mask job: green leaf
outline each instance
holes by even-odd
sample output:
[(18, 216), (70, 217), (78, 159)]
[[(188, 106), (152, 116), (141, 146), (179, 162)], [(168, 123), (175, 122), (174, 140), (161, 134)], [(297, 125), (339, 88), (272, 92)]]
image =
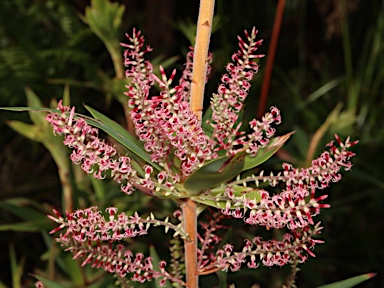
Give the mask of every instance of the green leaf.
[(20, 263), (17, 263), (17, 259), (15, 249), (13, 244), (9, 244), (9, 253), (12, 278), (12, 284), (14, 288), (21, 288), (21, 280), (23, 272), (23, 268), (25, 261), (25, 256), (21, 259)]
[(12, 121), (7, 121), (8, 126), (14, 130), (18, 133), (29, 139), (36, 141), (41, 142), (43, 135), (42, 131), (39, 126), (28, 124), (20, 121), (10, 120)]
[(41, 111), (50, 112), (59, 113), (61, 112), (56, 109), (51, 108), (33, 107), (0, 107), (0, 110), (14, 111), (18, 112), (29, 111), (37, 112)]
[(259, 149), (256, 156), (252, 157), (247, 154), (245, 157), (245, 162), (244, 166), (243, 171), (248, 170), (257, 166), (263, 163), (269, 159), (272, 156), (281, 148), (294, 132), (290, 132), (290, 133), (278, 137), (272, 138), (266, 147)]
[(73, 255), (71, 254), (66, 254), (62, 259), (65, 264), (67, 269), (67, 273), (75, 287), (84, 287), (86, 282), (84, 272), (84, 267), (81, 266), (81, 262), (79, 261), (73, 261)]
[(369, 273), (354, 277), (344, 280), (340, 281), (330, 284), (324, 285), (317, 288), (350, 288), (355, 286), (363, 282), (372, 278), (377, 274), (375, 273)]
[(45, 287), (50, 288), (66, 288), (67, 286), (62, 285), (53, 281), (47, 279), (41, 276), (35, 275), (34, 276), (34, 277), (41, 281), (45, 286)]
[[(34, 226), (46, 229), (50, 227), (49, 223), (50, 224), (48, 219), (46, 215), (30, 207), (24, 206), (23, 201), (18, 201), (16, 200), (18, 199), (11, 199), (12, 201), (7, 200), (2, 202), (0, 202), (0, 207), (2, 211), (6, 210), (26, 221), (29, 223), (29, 222), (34, 223)], [(18, 202), (21, 204), (17, 205)]]
[(116, 122), (94, 109), (86, 105), (85, 104), (85, 108), (92, 114), (92, 116), (96, 119), (100, 121), (96, 124), (89, 124), (94, 125), (98, 128), (102, 129), (104, 131), (109, 135), (130, 151), (155, 168), (160, 171), (163, 169), (160, 166), (152, 162), (150, 156), (146, 152), (143, 147), (142, 143)]
[(213, 111), (211, 106), (209, 106), (205, 112), (203, 116), (202, 123), (201, 125), (204, 132), (207, 136), (211, 137), (213, 132), (213, 127), (206, 121), (211, 120)]
[(315, 101), (319, 98), (325, 95), (330, 91), (345, 81), (344, 77), (339, 77), (335, 79), (331, 81), (330, 81), (319, 88), (306, 97), (304, 101), (299, 102), (299, 105), (295, 108), (299, 111), (306, 108), (308, 105)]
[[(42, 103), (38, 97), (29, 87), (25, 88), (25, 93), (27, 98), (28, 106), (31, 107), (43, 107)], [(29, 115), (33, 123), (37, 125), (38, 126), (49, 126), (49, 124), (45, 119), (45, 113), (35, 113), (29, 112)]]
[[(133, 136), (120, 125), (116, 122), (107, 117), (101, 113), (90, 107), (85, 105), (86, 109), (97, 119), (93, 119), (85, 115), (75, 113), (74, 117), (81, 117), (90, 125), (100, 129), (104, 131), (113, 138), (120, 143), (120, 144), (142, 160), (143, 160), (155, 168), (160, 171), (163, 170), (158, 164), (152, 162), (150, 157), (145, 151), (141, 142)], [(17, 112), (28, 111), (43, 111), (57, 113), (61, 113), (56, 109), (49, 108), (29, 107), (0, 107), (0, 110), (17, 111)]]
[(23, 222), (11, 224), (0, 225), (0, 231), (9, 231), (28, 232), (36, 232), (41, 230), (41, 227), (37, 226), (35, 223), (27, 221), (28, 222)]
[(292, 141), (292, 145), (296, 148), (298, 153), (300, 154), (296, 155), (296, 157), (300, 159), (304, 159), (306, 158), (308, 149), (310, 145), (310, 139), (308, 134), (302, 128), (297, 125), (292, 126), (295, 132), (295, 137), (293, 137)]
[(215, 159), (211, 161), (207, 164), (201, 167), (195, 171), (185, 180), (183, 185), (185, 190), (189, 193), (190, 196), (195, 196), (204, 191), (208, 189), (230, 180), (240, 174), (243, 169), (244, 165), (245, 152), (241, 151), (235, 155), (230, 156), (226, 156)]
[(106, 0), (92, 0), (91, 5), (86, 8), (85, 18), (83, 18), (89, 25), (93, 32), (100, 38), (105, 42), (107, 40), (111, 41), (111, 39), (118, 39), (119, 28), (121, 24), (123, 14), (125, 9), (125, 5), (118, 5), (118, 3), (114, 3)]
[(70, 88), (68, 84), (66, 84), (64, 89), (63, 96), (62, 101), (63, 99), (63, 105), (66, 106), (70, 106)]

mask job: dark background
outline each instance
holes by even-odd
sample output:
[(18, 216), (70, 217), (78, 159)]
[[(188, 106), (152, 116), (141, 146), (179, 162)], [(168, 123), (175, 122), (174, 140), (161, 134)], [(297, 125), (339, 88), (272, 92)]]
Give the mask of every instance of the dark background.
[[(353, 160), (354, 166), (351, 172), (344, 173), (344, 179), (326, 190), (331, 208), (323, 211), (319, 217), (325, 228), (321, 236), (326, 242), (315, 249), (317, 257), (306, 262), (298, 276), (298, 287), (313, 287), (370, 272), (378, 273), (377, 277), (357, 287), (384, 287), (384, 249), (382, 243), (384, 190), (383, 159), (383, 128), (384, 1), (378, 0), (287, 0), (278, 44), (267, 105), (277, 105), (282, 111), (283, 124), (278, 128), (279, 135), (293, 130), (297, 131), (284, 150), (297, 166), (303, 165), (311, 138), (338, 103), (342, 103), (342, 113), (323, 136), (316, 152), (317, 156), (336, 131), (343, 139), (349, 135), (360, 142), (353, 150), (357, 155)], [(112, 79), (114, 74), (111, 58), (103, 43), (79, 17), (90, 3), (86, 1), (34, 0), (2, 0), (0, 4), (0, 106), (26, 106), (25, 87), (30, 87), (47, 107), (52, 98), (61, 99), (66, 82), (71, 85), (71, 102), (83, 113), (82, 103), (86, 103), (119, 121), (124, 121), (123, 111), (119, 102), (98, 84), (102, 82), (101, 71)], [(17, 119), (30, 123), (27, 113), (15, 113), (0, 111), (0, 203), (12, 203), (21, 210), (26, 207), (43, 214), (51, 207), (61, 207), (61, 188), (56, 166), (47, 150), (40, 144), (25, 138), (8, 127), (6, 120)], [(120, 32), (120, 41), (124, 41), (124, 33), (139, 27), (154, 50), (150, 57), (166, 59), (179, 56), (171, 66), (181, 69), (187, 48), (191, 44), (181, 28), (182, 23), (196, 23), (199, 1), (154, 0), (138, 1), (117, 1), (126, 6)], [(218, 30), (214, 32), (211, 43), (214, 59), (207, 94), (213, 93), (231, 53), (237, 49), (236, 35), (242, 35), (243, 30), (256, 26), (264, 43), (260, 51), (267, 54), (278, 1), (252, 0), (217, 0), (215, 13)], [(0, 268), (0, 281), (11, 287), (11, 251), (15, 251), (15, 258), (24, 268), (20, 282), (23, 287), (32, 287), (33, 279), (27, 274), (46, 270), (47, 239), (40, 230), (29, 232), (14, 227), (23, 220), (17, 212), (1, 207), (0, 214)], [(244, 271), (230, 275), (228, 283), (237, 282), (237, 287), (247, 287), (260, 282), (262, 287), (276, 287), (288, 269), (261, 269), (254, 271)], [(245, 118), (256, 117), (266, 58), (260, 60), (261, 70), (255, 79), (247, 101)], [(278, 162), (271, 161), (268, 167), (275, 168)], [(48, 222), (45, 232), (55, 226)], [(87, 204), (93, 202), (83, 194)], [(235, 224), (234, 231), (242, 229)]]

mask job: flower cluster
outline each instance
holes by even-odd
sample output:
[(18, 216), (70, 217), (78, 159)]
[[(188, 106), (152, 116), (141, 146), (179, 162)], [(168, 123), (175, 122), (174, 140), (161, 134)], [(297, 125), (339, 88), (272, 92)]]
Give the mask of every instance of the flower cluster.
[[(286, 226), (290, 229), (302, 228), (314, 224), (313, 217), (319, 214), (321, 208), (328, 208), (330, 205), (321, 203), (327, 196), (326, 194), (316, 197), (315, 193), (318, 188), (324, 189), (332, 182), (338, 182), (341, 178), (340, 169), (349, 170), (352, 165), (349, 159), (356, 154), (346, 150), (358, 142), (350, 142), (348, 138), (344, 144), (336, 135), (337, 145), (333, 141), (328, 144), (330, 150), (323, 152), (321, 156), (312, 161), (312, 165), (308, 168), (294, 168), (290, 165), (286, 163), (282, 164), (284, 171), (276, 174), (264, 175), (263, 171), (258, 175), (253, 175), (249, 177), (232, 182), (226, 186), (225, 191), (219, 195), (215, 196), (215, 201), (226, 201), (227, 205), (223, 212), (225, 214), (237, 218), (243, 218), (246, 224), (265, 226), (278, 229)], [(260, 197), (259, 199), (246, 197), (246, 195), (236, 196), (234, 192), (235, 188), (239, 185), (246, 185), (253, 182), (256, 187), (255, 189)], [(282, 182), (287, 186), (278, 194), (272, 195), (267, 191), (259, 188), (260, 182), (269, 184), (274, 187)], [(236, 209), (231, 209), (232, 206), (236, 206)], [(247, 215), (244, 213), (250, 211)], [(252, 192), (252, 189), (247, 192)]]
[[(263, 55), (254, 54), (262, 43), (262, 40), (256, 41), (257, 30), (254, 27), (249, 35), (247, 31), (244, 32), (248, 43), (238, 36), (240, 49), (232, 56), (233, 63), (229, 63), (226, 68), (229, 74), (224, 74), (221, 79), (222, 82), (218, 88), (217, 94), (214, 94), (211, 100), (211, 106), (213, 111), (212, 116), (212, 120), (208, 122), (213, 128), (213, 136), (217, 144), (217, 149), (226, 151), (231, 154), (234, 145), (244, 144), (244, 137), (235, 138), (241, 134), (239, 130), (241, 123), (235, 126), (238, 119), (238, 114), (241, 110), (245, 99), (251, 86), (250, 82), (256, 72), (257, 74), (259, 66), (253, 59), (265, 56)], [(260, 133), (248, 137), (253, 140), (249, 144), (253, 155), (258, 151), (254, 143), (263, 139), (262, 136), (265, 127), (260, 127), (258, 120), (254, 120), (250, 123), (252, 129)], [(276, 120), (279, 116), (278, 110), (274, 108), (274, 113), (276, 113)], [(265, 119), (272, 118), (268, 115)], [(274, 135), (270, 133), (270, 138)], [(266, 141), (262, 144), (267, 144)], [(263, 118), (263, 122), (266, 122)]]
[(305, 229), (295, 231), (295, 233), (290, 233), (284, 234), (281, 241), (274, 240), (274, 239), (265, 241), (260, 237), (256, 237), (251, 240), (247, 239), (246, 240), (241, 252), (234, 252), (234, 247), (230, 244), (226, 244), (223, 248), (218, 250), (215, 256), (212, 257), (212, 263), (204, 268), (207, 269), (211, 269), (214, 267), (220, 268), (220, 270), (228, 270), (235, 271), (239, 270), (244, 263), (247, 263), (248, 268), (257, 268), (259, 260), (264, 266), (283, 266), (299, 258), (299, 262), (303, 262), (307, 259), (308, 255), (315, 256), (311, 250), (313, 249), (316, 243), (323, 243), (323, 241), (311, 238), (319, 234), (322, 227), (320, 227), (320, 222), (311, 229), (308, 225)]
[[(125, 53), (126, 76), (132, 79), (126, 94), (130, 97), (129, 105), (132, 109), (131, 116), (135, 126), (137, 135), (145, 143), (144, 147), (151, 156), (152, 160), (163, 166), (176, 182), (180, 182), (184, 178), (190, 174), (205, 161), (216, 157), (213, 148), (214, 143), (205, 134), (198, 122), (197, 118), (190, 109), (187, 95), (190, 88), (189, 80), (190, 76), (191, 63), (187, 60), (186, 71), (180, 81), (180, 85), (173, 88), (169, 87), (175, 75), (175, 70), (168, 80), (163, 69), (161, 68), (162, 80), (153, 74), (151, 63), (142, 58), (151, 49), (147, 47), (143, 52), (144, 39), (139, 32), (134, 31), (132, 36), (127, 36), (131, 43), (122, 45), (128, 48)], [(181, 160), (180, 173), (173, 173), (171, 167), (174, 163), (168, 161), (170, 156)], [(156, 81), (162, 90), (159, 96), (149, 97), (149, 91)]]
[[(233, 245), (227, 244), (205, 260), (206, 265), (199, 269), (211, 271), (217, 269), (230, 269), (234, 271), (238, 270), (242, 264), (247, 263), (249, 268), (258, 268), (256, 254), (264, 265), (269, 266), (276, 265), (281, 266), (292, 262), (297, 258), (303, 263), (308, 255), (315, 256), (311, 250), (316, 243), (320, 243), (324, 241), (312, 239), (319, 234), (322, 228), (319, 223), (315, 224), (312, 218), (319, 214), (321, 209), (331, 206), (320, 202), (327, 198), (326, 194), (316, 197), (315, 193), (317, 189), (323, 189), (333, 182), (338, 182), (341, 178), (340, 171), (343, 169), (347, 171), (352, 167), (350, 160), (355, 154), (347, 150), (358, 142), (350, 142), (349, 138), (343, 143), (336, 134), (336, 144), (334, 140), (328, 144), (328, 151), (323, 152), (319, 158), (312, 160), (312, 165), (308, 168), (294, 168), (285, 162), (282, 166), (284, 171), (277, 174), (264, 175), (264, 170), (258, 175), (254, 175), (228, 183), (219, 193), (206, 194), (202, 199), (225, 203), (225, 208), (220, 211), (225, 215), (242, 219), (246, 224), (278, 229), (286, 227), (289, 231), (280, 241), (274, 240), (264, 241), (259, 237), (247, 241), (241, 252), (233, 252)], [(271, 186), (285, 185), (285, 189), (276, 195), (264, 189), (259, 188), (261, 183), (267, 183)], [(217, 236), (209, 232), (210, 228), (206, 228), (206, 236), (204, 243), (218, 242)], [(241, 184), (243, 193), (237, 193)], [(256, 188), (247, 187), (251, 182)]]
[(154, 278), (161, 278), (159, 282), (161, 286), (164, 286), (167, 280), (184, 284), (180, 279), (171, 275), (165, 271), (166, 261), (161, 261), (157, 270), (153, 266), (151, 257), (146, 257), (141, 253), (134, 254), (122, 244), (118, 244), (114, 246), (112, 244), (121, 240), (138, 236), (146, 235), (150, 226), (164, 226), (167, 233), (170, 229), (175, 231), (174, 236), (180, 235), (183, 239), (188, 237), (180, 225), (175, 225), (169, 222), (168, 218), (163, 221), (156, 220), (153, 215), (143, 219), (136, 212), (133, 216), (128, 216), (124, 213), (117, 214), (117, 208), (111, 207), (107, 208), (108, 219), (104, 218), (96, 206), (85, 209), (81, 209), (66, 215), (65, 219), (54, 209), (55, 216), (49, 215), (48, 217), (60, 225), (49, 233), (53, 234), (64, 229), (65, 233), (61, 233), (59, 238), (56, 239), (62, 246), (67, 247), (66, 251), (70, 251), (75, 255), (74, 258), (85, 258), (81, 265), (92, 264), (92, 267), (102, 268), (110, 273), (114, 273), (123, 278), (127, 274), (131, 274), (131, 280), (143, 283)]
[[(66, 145), (73, 149), (71, 157), (72, 161), (82, 165), (82, 169), (96, 178), (103, 179), (109, 173), (116, 182), (121, 183), (121, 190), (129, 195), (134, 187), (153, 195), (152, 190), (172, 191), (174, 195), (186, 195), (181, 191), (175, 191), (174, 184), (183, 182), (191, 173), (211, 160), (219, 157), (218, 151), (224, 150), (229, 156), (242, 149), (251, 156), (255, 156), (259, 148), (265, 147), (276, 132), (272, 125), (281, 123), (279, 110), (274, 107), (260, 120), (253, 119), (249, 124), (253, 132), (245, 137), (239, 130), (241, 123), (234, 127), (240, 110), (250, 87), (250, 81), (258, 69), (257, 63), (252, 60), (263, 56), (255, 54), (262, 41), (256, 41), (257, 32), (254, 28), (250, 34), (246, 33), (248, 44), (240, 38), (240, 50), (232, 56), (234, 62), (227, 65), (228, 74), (222, 76), (222, 83), (212, 100), (212, 122), (209, 123), (213, 130), (211, 137), (206, 134), (196, 117), (192, 112), (188, 101), (190, 89), (193, 50), (188, 53), (184, 72), (175, 88), (170, 87), (175, 76), (175, 70), (168, 79), (163, 69), (160, 66), (161, 80), (154, 74), (152, 64), (144, 58), (145, 54), (151, 51), (150, 47), (144, 47), (144, 39), (140, 32), (133, 31), (133, 36), (126, 35), (131, 43), (122, 45), (128, 48), (125, 53), (126, 76), (131, 79), (128, 89), (129, 105), (132, 109), (131, 116), (138, 136), (153, 161), (163, 167), (163, 171), (153, 174), (150, 165), (145, 168), (146, 176), (142, 177), (132, 168), (130, 157), (117, 155), (116, 149), (99, 138), (97, 129), (93, 128), (81, 117), (76, 117), (74, 110), (59, 103), (58, 109), (61, 113), (50, 113), (46, 118), (51, 124), (56, 134), (64, 135)], [(159, 96), (152, 96), (148, 93), (156, 81), (162, 89)]]
[[(64, 143), (72, 149), (71, 161), (82, 165), (83, 170), (99, 179), (109, 176), (121, 185), (121, 190), (129, 195), (135, 187), (151, 196), (161, 196), (177, 199), (189, 198), (198, 203), (216, 208), (219, 214), (209, 220), (208, 224), (202, 224), (204, 234), (198, 236), (201, 245), (198, 254), (199, 274), (207, 274), (219, 270), (238, 270), (245, 263), (251, 268), (257, 268), (260, 262), (267, 266), (277, 265), (281, 266), (296, 261), (304, 261), (308, 255), (314, 256), (312, 250), (315, 244), (323, 241), (313, 239), (322, 229), (319, 223), (315, 224), (313, 218), (330, 205), (321, 203), (328, 195), (315, 196), (316, 190), (325, 188), (341, 179), (341, 170), (349, 170), (352, 165), (349, 159), (355, 154), (347, 150), (358, 142), (342, 141), (336, 135), (336, 141), (328, 144), (328, 150), (323, 153), (307, 168), (295, 168), (289, 164), (283, 164), (281, 173), (264, 175), (264, 171), (241, 179), (241, 172), (257, 166), (265, 161), (283, 145), (291, 134), (275, 137), (276, 130), (273, 126), (281, 123), (280, 111), (274, 106), (260, 119), (253, 119), (249, 124), (252, 132), (247, 135), (239, 130), (242, 124), (239, 115), (250, 88), (250, 82), (259, 68), (255, 60), (263, 56), (255, 54), (262, 41), (256, 40), (257, 32), (254, 28), (251, 33), (245, 32), (245, 40), (239, 37), (239, 50), (233, 55), (216, 93), (211, 100), (212, 119), (202, 125), (190, 109), (189, 98), (191, 81), (193, 50), (188, 53), (185, 68), (177, 86), (171, 87), (176, 71), (168, 77), (161, 66), (159, 77), (154, 74), (152, 64), (143, 57), (152, 49), (144, 44), (144, 38), (139, 31), (134, 30), (132, 36), (128, 35), (129, 44), (121, 44), (127, 49), (124, 54), (127, 77), (131, 80), (126, 94), (136, 132), (152, 162), (137, 170), (132, 168), (139, 164), (126, 156), (119, 156), (115, 148), (99, 138), (97, 129), (90, 126), (85, 119), (75, 114), (74, 110), (59, 103), (58, 112), (48, 114), (47, 118), (56, 134), (64, 135)], [(184, 285), (177, 271), (172, 275), (165, 271), (165, 262), (160, 262), (159, 270), (154, 269), (151, 260), (139, 253), (135, 255), (116, 242), (125, 239), (146, 234), (150, 226), (164, 226), (167, 232), (169, 228), (187, 242), (188, 236), (180, 225), (171, 224), (167, 219), (160, 221), (151, 216), (143, 219), (137, 215), (127, 216), (123, 213), (118, 215), (116, 208), (108, 208), (109, 220), (105, 219), (95, 206), (66, 215), (66, 220), (55, 211), (56, 217), (49, 217), (60, 225), (51, 232), (63, 231), (58, 240), (78, 257), (85, 256), (84, 265), (90, 263), (122, 277), (126, 274), (133, 274), (132, 279), (141, 282), (159, 277), (163, 285), (167, 279)], [(259, 236), (246, 241), (241, 251), (235, 252), (233, 245), (228, 244), (213, 252), (220, 239), (215, 233), (220, 227), (218, 220), (229, 216), (242, 219), (246, 224), (289, 230), (280, 240), (262, 240)], [(160, 89), (159, 95), (149, 95), (156, 83)], [(210, 183), (206, 186), (192, 183), (197, 178)], [(266, 190), (268, 186), (280, 188), (280, 192), (273, 193)], [(183, 257), (175, 256), (172, 266), (177, 266)], [(175, 244), (172, 255), (179, 255), (180, 248)]]
[(91, 175), (97, 179), (103, 179), (108, 175), (115, 181), (121, 185), (121, 191), (129, 195), (136, 188), (145, 193), (152, 196), (154, 190), (159, 190), (166, 191), (165, 194), (174, 189), (171, 182), (167, 181), (168, 177), (164, 170), (158, 174), (155, 179), (150, 177), (153, 171), (152, 166), (146, 165), (144, 168), (144, 175), (138, 175), (136, 170), (131, 165), (132, 160), (127, 156), (119, 155), (116, 149), (98, 136), (98, 129), (94, 128), (82, 117), (75, 115), (75, 107), (71, 108), (63, 105), (61, 100), (57, 108), (61, 113), (49, 113), (45, 118), (51, 125), (55, 134), (64, 136), (64, 144), (73, 150), (70, 158), (76, 164), (81, 164), (82, 170)]
[(131, 159), (125, 156), (121, 156), (116, 159), (117, 152), (115, 148), (99, 138), (97, 129), (87, 124), (86, 120), (80, 117), (75, 117), (75, 108), (70, 108), (62, 105), (62, 100), (58, 105), (58, 110), (62, 113), (50, 113), (46, 116), (46, 120), (50, 123), (53, 128), (53, 132), (58, 135), (64, 135), (64, 144), (73, 149), (72, 153), (70, 157), (73, 162), (77, 164), (81, 164), (81, 167), (86, 173), (91, 174), (97, 179), (104, 179), (108, 171), (112, 179), (118, 183), (121, 183), (121, 190), (129, 195), (132, 191), (132, 181), (150, 188), (154, 188), (152, 183), (139, 178), (130, 163)]
[[(127, 48), (125, 54), (126, 76), (132, 79), (128, 87), (129, 105), (132, 109), (131, 114), (139, 138), (145, 143), (144, 147), (151, 156), (152, 160), (162, 165), (175, 182), (181, 182), (194, 171), (208, 161), (218, 157), (218, 151), (225, 150), (227, 154), (235, 154), (238, 150), (243, 149), (252, 156), (256, 155), (258, 149), (266, 146), (275, 133), (275, 129), (271, 125), (281, 123), (279, 110), (274, 106), (260, 121), (255, 119), (250, 122), (252, 133), (246, 136), (239, 132), (241, 123), (234, 127), (238, 119), (238, 114), (247, 95), (250, 87), (250, 82), (258, 69), (258, 64), (253, 60), (264, 56), (255, 54), (262, 41), (256, 41), (257, 32), (254, 28), (250, 34), (246, 33), (247, 43), (239, 37), (240, 50), (232, 56), (233, 63), (227, 65), (228, 74), (223, 75), (217, 94), (213, 95), (211, 104), (212, 112), (212, 121), (208, 123), (213, 129), (212, 137), (208, 137), (202, 128), (197, 118), (192, 112), (188, 101), (190, 89), (190, 84), (193, 50), (188, 53), (184, 72), (177, 86), (172, 89), (171, 85), (175, 74), (174, 70), (168, 80), (163, 69), (161, 67), (161, 80), (153, 73), (153, 68), (150, 62), (144, 59), (144, 55), (152, 49), (148, 47), (144, 48), (144, 39), (139, 32), (134, 31), (132, 36), (126, 35), (131, 43), (122, 45)], [(160, 85), (161, 91), (159, 96), (149, 96), (150, 89), (156, 82)], [(177, 167), (178, 173), (171, 167), (180, 162)]]
[(187, 238), (185, 232), (181, 229), (181, 225), (175, 225), (169, 222), (168, 218), (164, 221), (156, 220), (152, 214), (148, 217), (144, 219), (140, 217), (136, 212), (133, 216), (128, 216), (124, 213), (117, 214), (117, 208), (111, 207), (107, 208), (106, 210), (109, 216), (108, 221), (103, 217), (97, 207), (92, 207), (85, 209), (80, 209), (70, 214), (67, 214), (65, 220), (55, 209), (54, 212), (57, 217), (49, 215), (48, 217), (61, 225), (50, 232), (54, 233), (65, 228), (67, 233), (60, 235), (60, 242), (64, 243), (71, 240), (80, 242), (93, 241), (106, 241), (113, 242), (138, 236), (146, 235), (147, 231), (150, 226), (165, 226), (166, 232), (170, 229), (175, 231), (174, 237), (180, 234), (183, 238)]

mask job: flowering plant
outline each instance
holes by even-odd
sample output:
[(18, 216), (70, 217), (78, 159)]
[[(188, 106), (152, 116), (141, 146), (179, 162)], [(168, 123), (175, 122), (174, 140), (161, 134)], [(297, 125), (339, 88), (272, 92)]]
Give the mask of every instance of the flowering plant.
[[(266, 161), (282, 147), (292, 134), (277, 136), (274, 126), (281, 123), (280, 111), (274, 106), (262, 118), (249, 121), (250, 133), (242, 132), (241, 112), (250, 88), (250, 82), (259, 70), (257, 49), (263, 41), (255, 39), (258, 31), (254, 28), (243, 37), (239, 37), (239, 50), (233, 55), (216, 93), (211, 97), (211, 106), (206, 114), (212, 117), (205, 122), (201, 118), (201, 108), (194, 95), (203, 89), (210, 67), (211, 56), (201, 52), (199, 30), (195, 48), (188, 53), (185, 68), (177, 85), (171, 86), (176, 75), (175, 69), (168, 77), (162, 67), (160, 78), (154, 74), (152, 63), (144, 57), (152, 49), (146, 45), (140, 31), (135, 30), (129, 35), (124, 54), (127, 77), (130, 81), (127, 87), (128, 104), (138, 140), (116, 123), (90, 107), (86, 106), (95, 119), (74, 113), (76, 108), (66, 106), (60, 101), (56, 110), (50, 109), (46, 119), (51, 125), (55, 135), (64, 135), (64, 144), (72, 149), (71, 160), (96, 179), (110, 178), (119, 184), (122, 192), (129, 195), (136, 190), (152, 197), (175, 200), (180, 209), (175, 211), (172, 219), (159, 220), (152, 214), (142, 218), (138, 213), (127, 215), (113, 207), (106, 208), (106, 216), (95, 206), (68, 212), (63, 216), (56, 210), (48, 217), (59, 225), (51, 233), (60, 232), (57, 241), (77, 258), (83, 258), (82, 265), (90, 264), (114, 274), (123, 286), (130, 281), (144, 282), (156, 278), (162, 287), (170, 280), (175, 287), (198, 287), (198, 275), (205, 275), (219, 271), (238, 271), (243, 264), (250, 268), (257, 268), (261, 263), (266, 266), (291, 264), (295, 275), (299, 263), (314, 255), (312, 251), (315, 245), (323, 242), (316, 238), (323, 228), (313, 218), (330, 205), (322, 203), (328, 195), (316, 196), (316, 190), (325, 188), (341, 179), (341, 170), (349, 170), (352, 165), (349, 159), (355, 154), (347, 150), (357, 142), (343, 141), (336, 135), (336, 140), (329, 143), (326, 150), (306, 168), (296, 168), (284, 162), (281, 172), (266, 174), (262, 171), (255, 174), (246, 173)], [(170, 266), (164, 260), (154, 264), (154, 259), (132, 251), (121, 241), (147, 234), (150, 227), (163, 226), (166, 232), (173, 231), (173, 237), (185, 241), (183, 250), (177, 241), (172, 243)], [(224, 227), (218, 223), (225, 217), (239, 218), (249, 225), (255, 225), (288, 231), (279, 239), (265, 240), (258, 236), (245, 240), (240, 250), (228, 243), (220, 246), (220, 236), (215, 232)], [(99, 129), (104, 130), (127, 150), (128, 155), (120, 154), (116, 148), (99, 137)], [(201, 223), (203, 233), (197, 233), (197, 217), (207, 206), (214, 210), (214, 216), (206, 223)], [(160, 95), (150, 96), (151, 89), (156, 84), (160, 89)], [(200, 29), (211, 27), (209, 19), (201, 22)], [(294, 286), (294, 278), (288, 284)]]
[[(312, 250), (315, 244), (323, 241), (314, 238), (323, 228), (312, 219), (330, 205), (321, 203), (328, 195), (316, 196), (315, 191), (341, 179), (340, 169), (349, 170), (351, 166), (350, 159), (354, 154), (347, 149), (357, 142), (336, 140), (328, 144), (328, 150), (312, 162), (311, 167), (299, 169), (285, 163), (281, 173), (266, 175), (262, 172), (242, 178), (241, 172), (252, 169), (268, 159), (284, 144), (292, 133), (276, 138), (274, 125), (281, 122), (280, 112), (275, 106), (259, 120), (254, 119), (250, 123), (251, 133), (240, 132), (241, 123), (238, 123), (238, 115), (250, 87), (250, 82), (259, 67), (255, 60), (261, 56), (255, 53), (262, 42), (256, 39), (257, 32), (254, 28), (250, 33), (245, 32), (245, 40), (239, 37), (239, 49), (232, 57), (233, 62), (227, 65), (228, 74), (224, 74), (217, 92), (211, 99), (212, 119), (203, 125), (191, 110), (189, 100), (192, 79), (193, 51), (188, 52), (185, 68), (177, 86), (171, 87), (176, 71), (168, 77), (162, 68), (160, 78), (154, 75), (151, 63), (143, 57), (152, 49), (144, 46), (144, 38), (139, 31), (134, 30), (131, 36), (127, 35), (129, 43), (122, 45), (127, 48), (125, 54), (126, 76), (131, 79), (127, 93), (131, 115), (138, 138), (144, 143), (143, 148), (149, 157), (138, 159), (138, 153), (133, 157), (119, 155), (115, 148), (99, 138), (97, 129), (88, 124), (86, 119), (75, 114), (75, 110), (59, 103), (58, 112), (49, 113), (46, 118), (51, 124), (55, 134), (64, 135), (64, 144), (72, 148), (71, 160), (80, 165), (84, 171), (98, 179), (109, 177), (121, 185), (121, 190), (128, 195), (137, 190), (154, 197), (174, 199), (182, 206), (193, 200), (201, 211), (209, 206), (218, 209), (223, 215), (242, 219), (247, 224), (279, 229), (286, 227), (289, 231), (279, 240), (264, 240), (259, 237), (245, 240), (243, 248), (235, 252), (233, 245), (227, 244), (210, 254), (204, 253), (220, 240), (215, 233), (218, 217), (203, 227), (206, 233), (198, 236), (200, 244), (197, 251), (197, 273), (203, 275), (219, 270), (237, 271), (244, 264), (251, 268), (257, 268), (260, 262), (267, 266), (304, 262), (308, 255), (314, 256)], [(187, 285), (179, 271), (167, 272), (165, 261), (161, 261), (155, 268), (151, 259), (140, 253), (135, 254), (121, 244), (113, 244), (121, 240), (147, 234), (150, 226), (164, 226), (166, 231), (171, 230), (187, 242), (193, 241), (182, 223), (174, 224), (167, 219), (160, 221), (153, 216), (141, 217), (137, 214), (129, 216), (112, 207), (107, 209), (108, 217), (103, 217), (96, 206), (70, 213), (63, 217), (55, 210), (55, 216), (48, 216), (60, 225), (51, 232), (62, 231), (57, 240), (77, 257), (84, 257), (83, 265), (90, 263), (117, 275), (122, 281), (127, 274), (131, 274), (131, 280), (142, 282), (158, 277), (162, 286), (169, 280), (181, 286)], [(281, 192), (275, 194), (267, 191), (261, 183), (282, 187)], [(150, 89), (156, 82), (162, 91), (159, 96), (149, 96)], [(177, 217), (186, 222), (185, 214), (177, 211)]]

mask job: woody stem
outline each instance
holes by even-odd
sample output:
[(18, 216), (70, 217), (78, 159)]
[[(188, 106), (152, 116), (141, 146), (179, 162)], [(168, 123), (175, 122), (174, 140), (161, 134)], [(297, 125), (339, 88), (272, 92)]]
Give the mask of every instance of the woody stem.
[[(207, 67), (208, 51), (212, 25), (214, 6), (215, 0), (201, 0), (199, 10), (196, 39), (196, 43), (194, 49), (193, 70), (192, 74), (191, 93), (190, 103), (192, 112), (197, 116), (201, 123), (203, 104), (205, 83)], [(187, 285), (188, 288), (198, 288), (197, 246), (197, 206), (196, 202), (189, 198), (182, 206), (183, 220), (183, 224), (185, 231), (189, 234), (189, 239), (185, 241), (184, 245), (185, 249), (186, 277)]]

